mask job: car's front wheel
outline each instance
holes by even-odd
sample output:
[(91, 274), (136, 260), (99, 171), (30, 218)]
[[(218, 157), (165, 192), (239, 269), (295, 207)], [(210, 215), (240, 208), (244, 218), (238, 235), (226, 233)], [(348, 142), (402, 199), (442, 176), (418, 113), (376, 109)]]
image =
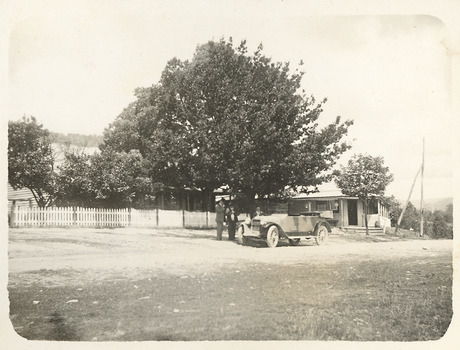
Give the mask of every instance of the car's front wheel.
[(327, 242), (328, 238), (328, 230), (326, 226), (322, 225), (321, 225), (319, 226), (318, 226), (315, 239), (318, 246), (319, 245), (323, 245)]
[(267, 238), (266, 240), (268, 247), (273, 248), (275, 248), (277, 245), (279, 241), (279, 232), (277, 227), (275, 226), (271, 226), (268, 231), (267, 234)]

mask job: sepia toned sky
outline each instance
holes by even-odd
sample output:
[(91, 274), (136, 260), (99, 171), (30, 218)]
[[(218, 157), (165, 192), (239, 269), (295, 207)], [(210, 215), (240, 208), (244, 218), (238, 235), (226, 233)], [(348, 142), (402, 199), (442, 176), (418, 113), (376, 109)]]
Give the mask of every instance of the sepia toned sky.
[[(382, 156), (396, 178), (386, 193), (405, 200), (422, 158), (422, 139), (425, 138), (425, 199), (453, 196), (453, 146), (456, 142), (452, 105), (454, 101), (451, 28), (433, 11), (403, 11), (399, 13), (361, 9), (322, 12), (299, 1), (234, 1), (220, 2), (204, 1), (16, 1), (10, 9), (12, 14), (8, 43), (8, 120), (18, 120), (24, 115), (34, 115), (48, 130), (65, 133), (100, 134), (134, 98), (133, 91), (136, 87), (149, 86), (157, 82), (166, 63), (170, 58), (190, 59), (197, 45), (212, 40), (232, 37), (235, 44), (246, 38), (251, 52), (262, 42), (265, 54), (275, 61), (291, 62), (293, 69), (302, 60), (304, 73), (303, 88), (318, 100), (328, 97), (323, 114), (323, 123), (332, 122), (337, 115), (354, 120), (348, 139), (353, 141), (353, 148), (340, 161), (344, 164), (353, 153), (368, 153), (375, 156)], [(420, 198), (420, 191), (417, 186), (412, 198)]]

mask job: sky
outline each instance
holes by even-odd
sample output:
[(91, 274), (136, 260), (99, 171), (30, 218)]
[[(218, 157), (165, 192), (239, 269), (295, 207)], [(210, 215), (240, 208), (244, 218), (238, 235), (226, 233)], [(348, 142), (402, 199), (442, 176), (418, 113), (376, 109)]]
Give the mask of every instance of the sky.
[[(213, 40), (232, 37), (235, 44), (246, 38), (251, 53), (262, 42), (265, 54), (274, 61), (289, 62), (294, 69), (301, 60), (305, 74), (302, 87), (318, 100), (328, 98), (321, 121), (324, 125), (337, 117), (355, 120), (347, 138), (354, 146), (339, 160), (342, 165), (355, 153), (366, 153), (383, 157), (395, 178), (386, 193), (405, 200), (422, 161), (423, 138), (425, 142), (424, 198), (453, 197), (453, 150), (458, 144), (455, 131), (458, 125), (452, 114), (455, 103), (453, 49), (454, 40), (448, 8), (439, 12), (437, 7), (398, 8), (381, 10), (367, 6), (370, 2), (348, 1), (348, 7), (333, 4), (324, 10), (307, 1), (131, 1), (19, 1), (10, 2), (7, 47), (7, 120), (18, 120), (24, 115), (33, 115), (50, 131), (65, 133), (100, 134), (134, 98), (133, 89), (157, 83), (168, 59), (191, 59), (197, 45)], [(420, 178), (411, 199), (420, 199)]]

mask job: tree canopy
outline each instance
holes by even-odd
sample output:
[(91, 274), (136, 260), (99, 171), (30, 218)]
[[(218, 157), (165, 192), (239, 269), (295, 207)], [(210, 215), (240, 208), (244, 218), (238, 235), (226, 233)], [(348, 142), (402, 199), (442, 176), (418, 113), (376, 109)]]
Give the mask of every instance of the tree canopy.
[(364, 201), (366, 234), (369, 234), (368, 230), (367, 213), (369, 201), (372, 196), (383, 196), (388, 185), (393, 180), (393, 176), (390, 172), (388, 167), (385, 166), (383, 157), (375, 157), (365, 154), (355, 154), (349, 161), (346, 167), (341, 166), (341, 170), (336, 172), (335, 180), (338, 186), (341, 190), (343, 194), (351, 196), (356, 196)]
[(342, 153), (351, 147), (343, 139), (353, 121), (341, 121), (339, 116), (334, 123), (320, 129), (317, 122), (326, 99), (317, 104), (313, 96), (308, 96), (301, 90), (302, 72), (290, 70), (289, 63), (274, 62), (263, 54), (261, 44), (254, 54), (248, 55), (245, 41), (235, 48), (231, 40), (222, 40), (198, 46), (191, 61), (174, 58), (167, 63), (159, 82), (148, 88), (136, 89), (137, 100), (128, 106), (105, 131), (103, 143), (101, 149), (127, 152), (136, 148), (148, 162), (149, 176), (167, 186), (200, 188), (205, 191), (211, 191), (224, 185), (236, 192), (243, 192), (250, 200), (255, 197), (281, 193), (287, 188), (306, 192), (332, 177), (328, 172)]
[(56, 180), (56, 203), (63, 206), (70, 205), (117, 208), (130, 206), (135, 202), (140, 203), (148, 196), (153, 196), (156, 190), (161, 189), (161, 184), (154, 184), (146, 172), (145, 161), (137, 151), (123, 152), (106, 151), (92, 155), (72, 151), (68, 151), (62, 164), (59, 165)]
[(71, 205), (82, 206), (91, 205), (93, 201), (93, 196), (91, 192), (90, 177), (90, 160), (91, 156), (81, 152), (67, 150), (64, 154), (64, 161), (57, 167), (58, 172), (56, 178), (56, 194), (55, 203), (60, 206), (66, 206)]
[(24, 117), (19, 122), (9, 121), (8, 126), (8, 181), (14, 189), (27, 188), (31, 191), (37, 203), (41, 207), (45, 207), (52, 204), (54, 188), (54, 172), (53, 170), (54, 162), (48, 130), (43, 128), (43, 125), (39, 124), (34, 117), (28, 118)]
[(45, 207), (54, 204), (62, 206), (71, 205), (114, 208), (130, 206), (134, 202), (140, 203), (147, 199), (151, 199), (155, 192), (162, 188), (161, 184), (155, 183), (149, 175), (147, 162), (138, 151), (122, 152), (116, 152), (110, 149), (93, 155), (89, 155), (77, 149), (68, 148), (64, 153), (62, 162), (55, 167), (55, 157), (51, 144), (50, 132), (46, 129), (33, 117), (25, 118), (17, 122), (10, 121), (8, 125), (8, 181), (14, 189), (26, 188), (30, 189), (39, 207)]

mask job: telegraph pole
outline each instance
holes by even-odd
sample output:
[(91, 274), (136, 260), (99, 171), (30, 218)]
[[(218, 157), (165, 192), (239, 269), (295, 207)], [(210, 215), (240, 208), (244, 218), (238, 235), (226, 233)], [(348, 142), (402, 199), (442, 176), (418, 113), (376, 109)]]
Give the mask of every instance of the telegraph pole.
[(420, 214), (420, 237), (424, 236), (423, 235), (423, 227), (424, 223), (423, 212), (423, 190), (424, 170), (424, 165), (425, 145), (425, 138), (423, 138), (423, 144), (422, 157), (421, 176), (421, 195)]

